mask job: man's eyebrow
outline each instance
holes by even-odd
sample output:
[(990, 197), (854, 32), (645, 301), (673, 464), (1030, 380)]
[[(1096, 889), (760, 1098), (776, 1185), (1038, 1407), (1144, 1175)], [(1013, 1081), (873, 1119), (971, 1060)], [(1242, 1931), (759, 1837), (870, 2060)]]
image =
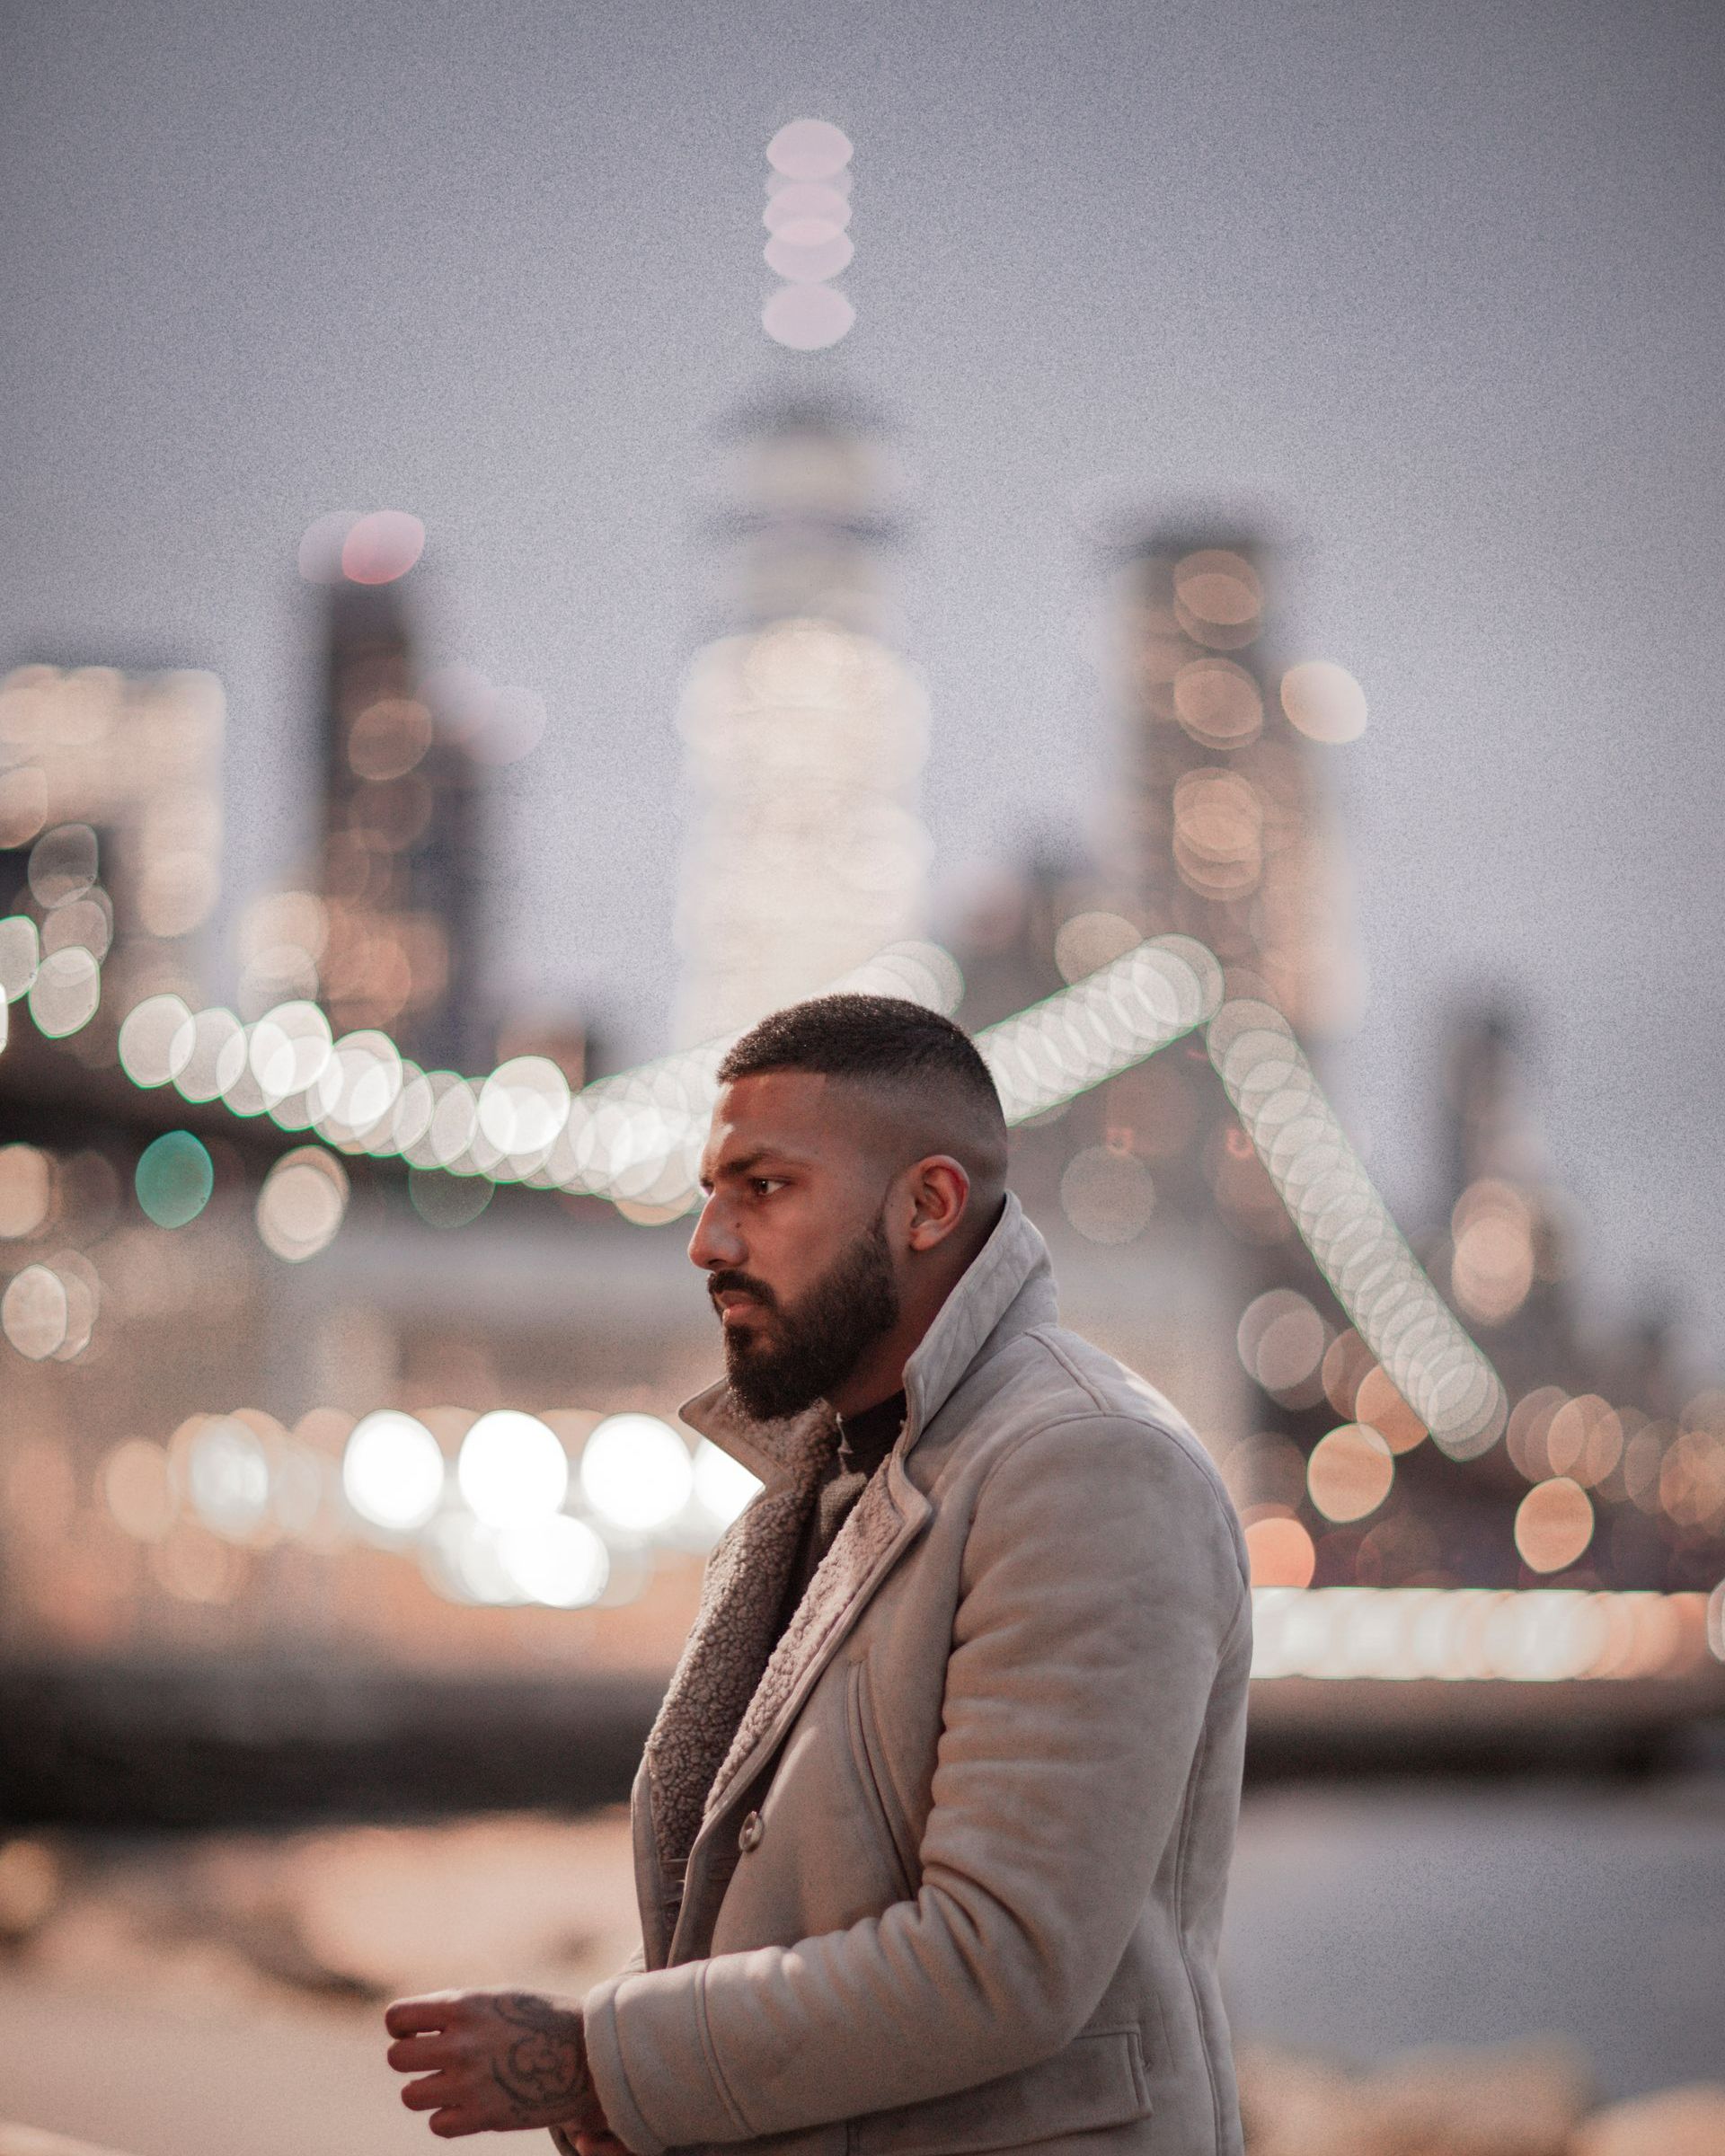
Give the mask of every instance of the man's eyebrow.
[(718, 1178), (743, 1178), (754, 1171), (765, 1162), (773, 1162), (775, 1165), (794, 1166), (801, 1164), (796, 1155), (781, 1147), (762, 1145), (748, 1153), (721, 1162), (712, 1174), (705, 1179), (707, 1188)]

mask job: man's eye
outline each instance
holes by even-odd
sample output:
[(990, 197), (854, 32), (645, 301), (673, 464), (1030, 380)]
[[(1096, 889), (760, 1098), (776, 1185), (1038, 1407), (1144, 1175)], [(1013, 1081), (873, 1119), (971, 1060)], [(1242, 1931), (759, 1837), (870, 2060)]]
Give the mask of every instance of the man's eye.
[(751, 1188), (757, 1196), (766, 1197), (778, 1188), (783, 1187), (784, 1179), (766, 1177), (756, 1177), (750, 1179)]

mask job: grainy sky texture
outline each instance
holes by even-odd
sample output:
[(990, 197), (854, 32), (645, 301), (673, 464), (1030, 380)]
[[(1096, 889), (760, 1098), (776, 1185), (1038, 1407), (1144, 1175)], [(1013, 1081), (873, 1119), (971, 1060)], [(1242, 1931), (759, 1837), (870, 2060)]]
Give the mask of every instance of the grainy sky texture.
[[(1721, 938), (1721, 352), (1725, 28), (1711, 6), (1477, 0), (1425, 7), (1082, 0), (435, 5), (371, 0), (31, 4), (8, 7), (0, 66), (0, 335), (7, 401), (0, 443), (0, 665), (33, 658), (214, 667), (231, 708), (229, 908), (292, 864), (308, 828), (310, 596), (293, 567), (302, 529), (330, 508), (409, 508), (430, 531), (422, 587), (432, 649), (546, 695), (552, 732), (500, 789), (496, 932), (514, 995), (593, 1003), (642, 1051), (658, 1045), (671, 981), (678, 678), (698, 632), (694, 491), (712, 423), (741, 394), (784, 380), (839, 378), (894, 417), (918, 488), (905, 571), (905, 640), (933, 695), (927, 812), (946, 874), (1090, 826), (1107, 768), (1104, 698), (1084, 655), (1094, 573), (1085, 525), (1098, 502), (1261, 508), (1302, 543), (1286, 605), (1299, 645), (1349, 666), (1371, 700), (1367, 735), (1332, 755), (1372, 992), (1339, 1090), (1393, 1202), (1417, 1220), (1436, 1193), (1431, 1110), (1445, 1014), (1488, 989), (1522, 1011), (1552, 1162), (1591, 1215), (1590, 1292), (1610, 1312), (1658, 1287), (1725, 1346), (1725, 1185), (1718, 1105), (1725, 999)], [(832, 356), (779, 355), (760, 336), (763, 146), (777, 125), (804, 112), (836, 119), (856, 142), (856, 331)]]

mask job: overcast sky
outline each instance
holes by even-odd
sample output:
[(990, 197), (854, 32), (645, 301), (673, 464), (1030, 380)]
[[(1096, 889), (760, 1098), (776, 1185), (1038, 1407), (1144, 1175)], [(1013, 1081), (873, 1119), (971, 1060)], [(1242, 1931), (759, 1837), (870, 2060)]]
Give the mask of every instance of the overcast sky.
[[(1445, 1014), (1486, 991), (1521, 1009), (1553, 1166), (1591, 1214), (1590, 1286), (1606, 1312), (1660, 1289), (1725, 1347), (1725, 1166), (1721, 1152), (1721, 47), (1718, 9), (1606, 0), (1567, 5), (972, 0), (438, 4), (33, 1), (7, 7), (1, 72), (1, 658), (209, 665), (230, 697), (228, 909), (293, 863), (308, 830), (309, 595), (294, 570), (298, 536), (324, 510), (401, 506), (423, 517), (431, 650), (544, 693), (553, 715), (546, 743), (503, 782), (497, 922), (515, 996), (593, 1004), (646, 1052), (666, 1023), (677, 826), (675, 691), (697, 632), (694, 492), (713, 420), (774, 381), (842, 380), (894, 417), (917, 488), (904, 572), (905, 639), (933, 697), (927, 815), (949, 878), (1049, 831), (1083, 838), (1106, 774), (1106, 710), (1085, 654), (1094, 505), (1247, 504), (1301, 543), (1284, 605), (1300, 647), (1352, 668), (1372, 709), (1365, 738), (1330, 755), (1345, 820), (1371, 998), (1338, 1088), (1392, 1200), (1417, 1221), (1436, 1192), (1431, 1111)], [(855, 331), (836, 354), (793, 359), (760, 335), (763, 146), (802, 113), (836, 119), (855, 140)]]

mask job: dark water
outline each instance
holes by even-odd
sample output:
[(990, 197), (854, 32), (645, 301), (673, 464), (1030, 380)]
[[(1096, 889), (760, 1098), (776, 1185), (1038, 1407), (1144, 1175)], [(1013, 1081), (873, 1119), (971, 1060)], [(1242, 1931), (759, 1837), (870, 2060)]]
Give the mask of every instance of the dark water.
[(1617, 2097), (1694, 2079), (1725, 2079), (1725, 1777), (1614, 1787), (1451, 1784), (1266, 1789), (1247, 1798), (1231, 1889), (1224, 1958), (1236, 2035), (1273, 2039), (1365, 2063), (1420, 2043), (1490, 2043), (1557, 2031), (1576, 2040), (1591, 2058), (1604, 2094)]

